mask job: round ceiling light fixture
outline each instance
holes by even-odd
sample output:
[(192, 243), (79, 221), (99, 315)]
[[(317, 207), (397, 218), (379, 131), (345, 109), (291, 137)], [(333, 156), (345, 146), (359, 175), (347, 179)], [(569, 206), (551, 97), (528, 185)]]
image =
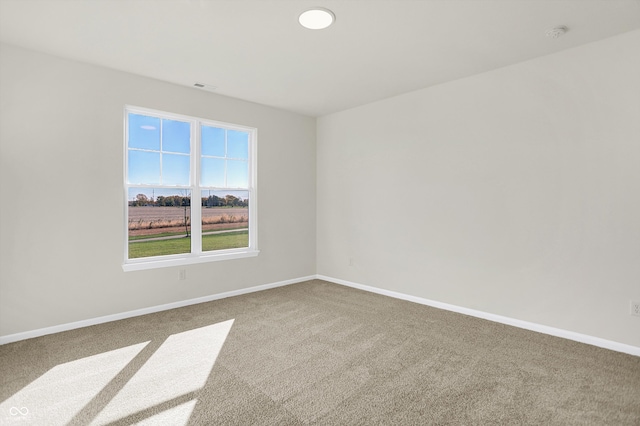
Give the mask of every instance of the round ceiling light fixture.
[(313, 8), (302, 13), (299, 17), (299, 22), (302, 26), (306, 28), (315, 30), (320, 29), (324, 29), (332, 25), (335, 20), (335, 16), (333, 12), (327, 9), (323, 8)]

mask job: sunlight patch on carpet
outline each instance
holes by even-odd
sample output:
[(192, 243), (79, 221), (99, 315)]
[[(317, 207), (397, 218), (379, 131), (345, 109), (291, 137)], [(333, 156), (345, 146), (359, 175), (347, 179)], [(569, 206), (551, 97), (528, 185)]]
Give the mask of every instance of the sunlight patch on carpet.
[(161, 413), (171, 411), (172, 424), (186, 423), (195, 405), (184, 401), (184, 396), (203, 388), (220, 351), (234, 322), (234, 319), (223, 322), (187, 331), (169, 336), (151, 357), (111, 400), (91, 424), (103, 424), (138, 415), (148, 419)]
[(0, 423), (47, 424), (51, 425), (66, 424), (87, 404), (134, 358), (138, 355), (149, 342), (145, 342), (102, 353), (57, 365), (0, 404)]

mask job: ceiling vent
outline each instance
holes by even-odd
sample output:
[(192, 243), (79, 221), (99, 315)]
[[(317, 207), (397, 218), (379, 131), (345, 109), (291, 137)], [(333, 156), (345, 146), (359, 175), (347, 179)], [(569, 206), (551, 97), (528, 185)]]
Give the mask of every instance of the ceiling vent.
[(218, 88), (215, 86), (202, 83), (194, 83), (193, 86), (197, 88), (204, 89), (202, 90), (214, 91)]
[(556, 39), (564, 35), (568, 30), (569, 29), (565, 26), (560, 26), (552, 28), (546, 31), (546, 36), (550, 38)]

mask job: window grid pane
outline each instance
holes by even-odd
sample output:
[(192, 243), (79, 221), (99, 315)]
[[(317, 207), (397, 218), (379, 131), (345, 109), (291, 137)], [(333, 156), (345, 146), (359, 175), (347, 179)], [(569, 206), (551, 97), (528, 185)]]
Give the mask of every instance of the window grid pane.
[(248, 161), (249, 145), (249, 132), (202, 125), (201, 130), (202, 137), (201, 148), (201, 180), (200, 187), (205, 188), (232, 188), (245, 189), (249, 187), (249, 165)]
[(249, 248), (249, 191), (211, 190), (204, 190), (202, 194), (202, 252), (208, 252), (236, 248)]
[(162, 188), (138, 187), (129, 187), (128, 192), (128, 259), (191, 253), (191, 191)]
[(128, 144), (129, 148), (135, 148), (147, 150), (160, 150), (160, 119), (153, 117), (138, 114), (128, 113), (128, 133), (129, 139)]
[(160, 165), (161, 161), (159, 152), (155, 151), (147, 151), (129, 150), (128, 175), (128, 183), (133, 184), (161, 184), (160, 171)]
[(167, 119), (128, 113), (128, 160), (127, 183), (132, 184), (180, 186), (191, 186), (190, 161), (191, 128), (188, 122)]

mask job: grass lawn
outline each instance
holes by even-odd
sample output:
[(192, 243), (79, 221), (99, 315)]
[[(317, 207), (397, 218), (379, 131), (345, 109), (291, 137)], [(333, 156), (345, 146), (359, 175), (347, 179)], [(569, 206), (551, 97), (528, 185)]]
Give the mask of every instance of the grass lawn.
[[(135, 258), (175, 254), (190, 253), (191, 237), (164, 240), (132, 243), (129, 244), (129, 259)], [(236, 248), (248, 247), (248, 231), (244, 231), (232, 232), (219, 234), (205, 235), (202, 238), (203, 251), (207, 251)]]
[(131, 241), (143, 239), (161, 237), (179, 235), (185, 235), (185, 231), (183, 230), (179, 232), (165, 232), (154, 234), (145, 235), (129, 236), (129, 241)]

